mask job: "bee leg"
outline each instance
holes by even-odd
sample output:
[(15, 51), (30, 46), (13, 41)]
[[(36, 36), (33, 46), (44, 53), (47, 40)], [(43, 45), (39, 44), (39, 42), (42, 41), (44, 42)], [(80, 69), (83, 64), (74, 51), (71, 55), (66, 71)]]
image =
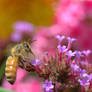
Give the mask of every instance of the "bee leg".
[(24, 69), (29, 72), (31, 71), (32, 72), (36, 71), (35, 70), (35, 68), (32, 64), (21, 61), (20, 60), (19, 67), (22, 67), (20, 68)]
[(19, 66), (20, 67), (23, 69), (24, 69), (29, 72), (30, 72), (30, 71), (26, 63), (22, 61), (20, 61)]
[(25, 67), (25, 66), (23, 62), (21, 61), (20, 60), (19, 67), (21, 67), (23, 70)]

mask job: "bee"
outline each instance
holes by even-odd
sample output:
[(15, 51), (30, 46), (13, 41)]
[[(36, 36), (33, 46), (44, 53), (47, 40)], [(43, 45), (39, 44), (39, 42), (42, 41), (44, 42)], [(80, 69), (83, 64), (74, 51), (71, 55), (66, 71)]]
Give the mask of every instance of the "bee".
[(35, 59), (35, 55), (33, 53), (31, 49), (31, 47), (29, 43), (30, 42), (25, 42), (27, 41), (23, 42), (22, 42), (16, 45), (12, 48), (10, 54), (11, 52), (11, 54), (6, 61), (5, 74), (6, 78), (10, 84), (14, 84), (14, 83), (16, 80), (16, 74), (18, 66), (26, 70), (26, 71), (30, 71), (34, 72), (35, 71), (35, 67), (32, 65), (32, 61)]

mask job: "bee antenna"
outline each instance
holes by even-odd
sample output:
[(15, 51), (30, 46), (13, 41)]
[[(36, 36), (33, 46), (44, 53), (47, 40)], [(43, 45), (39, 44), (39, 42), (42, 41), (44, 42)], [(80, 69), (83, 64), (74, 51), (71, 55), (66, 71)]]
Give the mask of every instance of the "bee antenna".
[(38, 40), (30, 40), (32, 39), (28, 40), (29, 43), (32, 43)]

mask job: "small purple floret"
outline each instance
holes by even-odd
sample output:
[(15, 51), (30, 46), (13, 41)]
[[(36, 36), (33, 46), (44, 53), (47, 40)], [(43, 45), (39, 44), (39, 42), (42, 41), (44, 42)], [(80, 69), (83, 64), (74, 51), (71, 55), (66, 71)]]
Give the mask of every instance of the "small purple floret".
[(45, 91), (46, 92), (53, 92), (52, 89), (54, 88), (54, 84), (53, 86), (52, 81), (50, 81), (46, 80), (45, 83), (44, 85), (43, 83), (43, 87)]
[(86, 86), (90, 84), (89, 81), (87, 74), (86, 76), (81, 79), (78, 79), (78, 83), (79, 82), (81, 86)]
[(68, 42), (71, 43), (77, 39), (73, 38), (67, 37)]
[(67, 49), (69, 50), (71, 47), (72, 42), (76, 40), (77, 39), (73, 38), (67, 37), (68, 43)]
[(75, 52), (76, 58), (80, 58), (82, 55), (82, 53), (81, 52), (76, 50)]
[(88, 75), (86, 70), (84, 69), (80, 71), (80, 79), (78, 79), (78, 83), (79, 82), (81, 86), (86, 86), (90, 84), (90, 80), (92, 79), (92, 74), (90, 74)]
[(84, 65), (88, 64), (84, 61), (79, 62), (83, 65)]
[(61, 42), (65, 37), (66, 36), (62, 36), (58, 35), (56, 37), (60, 43), (61, 43)]
[(62, 45), (58, 45), (57, 47), (62, 53), (67, 51), (66, 46), (65, 45), (61, 46)]
[(81, 77), (85, 77), (83, 76), (87, 75), (87, 71), (84, 69), (82, 70), (81, 68), (80, 75)]
[(91, 53), (91, 50), (84, 50), (83, 53), (84, 54), (87, 56)]
[(70, 50), (66, 52), (66, 55), (70, 58), (73, 56), (75, 56), (75, 52), (73, 52)]
[(32, 61), (32, 65), (36, 66), (40, 64), (40, 60), (38, 59)]
[(80, 72), (81, 70), (79, 66), (75, 64), (71, 64), (71, 68), (75, 71)]

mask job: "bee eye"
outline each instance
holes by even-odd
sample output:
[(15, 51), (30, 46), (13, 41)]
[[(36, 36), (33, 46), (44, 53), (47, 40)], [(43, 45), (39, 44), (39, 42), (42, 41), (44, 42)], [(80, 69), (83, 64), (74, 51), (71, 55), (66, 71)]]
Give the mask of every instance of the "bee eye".
[(24, 43), (24, 47), (27, 48), (29, 48), (28, 44)]

